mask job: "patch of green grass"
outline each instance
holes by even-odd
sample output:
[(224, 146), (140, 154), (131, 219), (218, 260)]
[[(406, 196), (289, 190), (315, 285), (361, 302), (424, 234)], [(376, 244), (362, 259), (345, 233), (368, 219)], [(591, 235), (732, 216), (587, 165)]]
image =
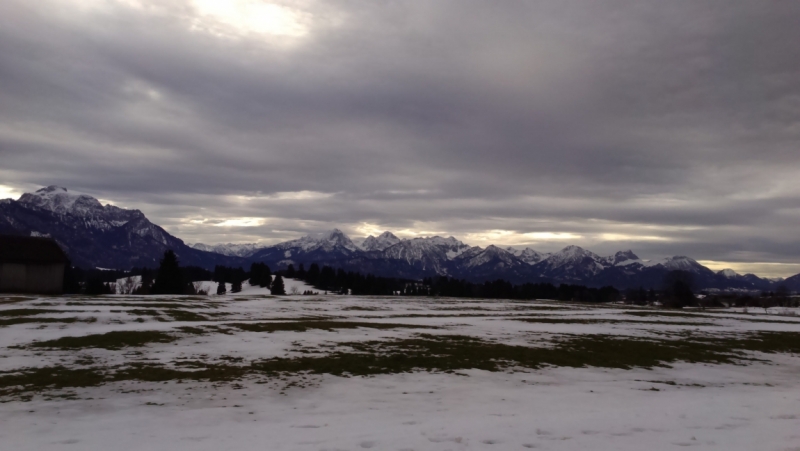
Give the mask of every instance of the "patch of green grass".
[[(699, 318), (705, 318), (726, 319), (738, 321), (761, 323), (769, 323), (792, 324), (800, 325), (800, 321), (783, 320), (775, 319), (763, 316), (754, 318), (746, 315), (733, 312), (717, 312), (695, 313), (673, 312), (669, 312), (657, 310), (642, 310), (640, 311), (627, 311), (623, 314), (643, 317), (652, 316), (669, 316), (676, 317)], [(736, 315), (735, 317), (731, 316), (722, 316), (725, 315)]]
[(27, 391), (37, 391), (45, 389), (60, 389), (70, 387), (83, 387), (98, 386), (109, 379), (104, 373), (93, 368), (85, 369), (69, 369), (63, 366), (53, 366), (40, 368), (26, 369), (10, 374), (0, 374), (0, 396), (6, 396), (16, 393)]
[(175, 309), (169, 309), (164, 312), (172, 317), (176, 321), (207, 321), (210, 319), (205, 316), (192, 312), (183, 310)]
[(65, 311), (50, 309), (39, 309), (21, 308), (23, 309), (18, 309), (0, 310), (0, 317), (15, 317), (28, 316), (47, 313), (61, 313)]
[(285, 331), (304, 332), (310, 329), (316, 329), (330, 331), (341, 329), (369, 328), (376, 329), (415, 328), (433, 328), (430, 326), (414, 325), (408, 324), (384, 323), (356, 322), (349, 321), (327, 321), (323, 320), (319, 321), (272, 322), (252, 323), (229, 323), (224, 325), (252, 332), (266, 332)]
[(107, 301), (94, 300), (82, 301), (70, 301), (64, 304), (70, 306), (89, 306), (96, 307), (100, 306), (115, 307), (153, 308), (176, 308), (199, 309), (204, 309), (209, 307), (206, 304), (198, 302), (167, 302), (158, 299), (150, 301), (134, 302), (118, 301), (114, 299), (111, 299)]
[(723, 347), (728, 346), (748, 351), (753, 351), (767, 353), (781, 353), (800, 354), (800, 332), (760, 332), (741, 338), (730, 338), (721, 342), (714, 339), (698, 339), (702, 342), (718, 343), (718, 345)]
[(525, 322), (536, 323), (561, 324), (626, 324), (649, 325), (666, 325), (689, 326), (716, 326), (716, 324), (708, 322), (691, 322), (669, 321), (640, 321), (634, 320), (604, 319), (569, 318), (538, 317), (534, 318), (529, 317), (523, 318), (512, 318), (511, 319)]
[(474, 313), (450, 314), (402, 314), (388, 315), (384, 318), (434, 318), (477, 317), (496, 317), (508, 314), (505, 312), (495, 312), (493, 313), (482, 314)]
[(132, 315), (145, 316), (160, 316), (160, 312), (156, 310), (150, 309), (130, 309), (132, 310), (128, 310), (125, 312)]
[(690, 318), (705, 317), (714, 317), (712, 316), (693, 313), (675, 312), (664, 311), (660, 310), (638, 310), (634, 311), (626, 311), (622, 314), (643, 317), (655, 316), (676, 317), (686, 317)]
[(102, 334), (96, 334), (73, 337), (63, 337), (58, 339), (31, 343), (26, 346), (34, 348), (71, 349), (100, 348), (112, 350), (117, 350), (126, 347), (136, 347), (143, 346), (150, 343), (167, 343), (175, 341), (178, 337), (159, 331), (115, 331)]
[(192, 367), (193, 371), (184, 371), (170, 368), (160, 365), (137, 363), (128, 368), (116, 372), (113, 376), (115, 380), (135, 380), (155, 382), (162, 382), (176, 380), (200, 380), (213, 382), (238, 380), (248, 374), (252, 369), (245, 366), (210, 364), (200, 361), (184, 361), (181, 366)]
[(533, 369), (548, 366), (619, 368), (626, 369), (637, 367), (649, 368), (668, 365), (675, 362), (733, 364), (749, 359), (742, 351), (781, 352), (800, 353), (800, 334), (775, 332), (755, 334), (744, 338), (703, 338), (695, 340), (658, 340), (596, 335), (571, 336), (558, 341), (551, 347), (530, 347), (490, 342), (466, 336), (438, 336), (422, 334), (415, 338), (385, 342), (364, 342), (347, 344), (356, 352), (337, 352), (321, 357), (278, 358), (259, 361), (252, 365), (254, 369), (268, 373), (297, 372), (362, 375), (405, 372), (418, 370), (451, 372), (470, 368), (493, 371), (519, 366)]
[(149, 308), (159, 308), (163, 309), (176, 308), (203, 309), (208, 307), (204, 305), (197, 303), (187, 303), (183, 304), (179, 303), (150, 302), (133, 303), (128, 302), (122, 303), (114, 303), (113, 306), (126, 307)]
[(37, 299), (33, 297), (17, 296), (0, 296), (0, 304), (14, 303), (19, 302), (27, 301)]
[(69, 318), (52, 318), (48, 317), (26, 318), (15, 318), (0, 320), (0, 327), (18, 324), (37, 323), (63, 323), (68, 324), (77, 322), (90, 323), (96, 322), (98, 320), (94, 317), (84, 318), (77, 318), (73, 317)]
[[(227, 358), (230, 364), (208, 363), (201, 360), (179, 360), (173, 368), (163, 365), (136, 362), (125, 367), (72, 369), (61, 366), (28, 369), (0, 374), (0, 396), (15, 396), (23, 400), (31, 399), (26, 392), (73, 387), (87, 387), (114, 381), (142, 381), (159, 382), (189, 380), (219, 382), (232, 381), (251, 376), (284, 377), (289, 374), (305, 373), (361, 376), (419, 371), (455, 373), (460, 370), (473, 369), (500, 371), (521, 367), (534, 369), (549, 366), (619, 368), (623, 369), (665, 366), (675, 362), (735, 364), (752, 359), (744, 351), (793, 353), (800, 354), (800, 334), (787, 332), (762, 332), (740, 337), (695, 337), (690, 334), (679, 340), (646, 339), (605, 335), (566, 336), (553, 342), (541, 342), (541, 347), (509, 345), (466, 336), (440, 336), (425, 334), (402, 340), (343, 343), (339, 347), (348, 349), (321, 356), (267, 359), (246, 363), (240, 358)], [(83, 337), (67, 337), (50, 342), (66, 349), (97, 347), (116, 349), (125, 346), (137, 346), (152, 342), (171, 342), (175, 337), (158, 332), (113, 332), (108, 334)], [(137, 334), (132, 337), (115, 334)]]
[(569, 307), (558, 306), (542, 305), (517, 305), (505, 310), (529, 310), (552, 311), (561, 311), (568, 310), (572, 311), (579, 310), (586, 310), (585, 306), (581, 308)]
[(176, 328), (182, 332), (193, 335), (204, 335), (208, 333), (207, 329), (202, 328), (186, 326)]

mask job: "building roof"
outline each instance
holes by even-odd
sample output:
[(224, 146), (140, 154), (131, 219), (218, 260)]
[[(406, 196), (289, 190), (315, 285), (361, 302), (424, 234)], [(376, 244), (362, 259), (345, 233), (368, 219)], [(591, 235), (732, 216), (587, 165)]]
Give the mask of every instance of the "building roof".
[(0, 235), (0, 263), (18, 263), (41, 264), (66, 263), (68, 260), (67, 256), (57, 243), (51, 238), (18, 236), (10, 235)]

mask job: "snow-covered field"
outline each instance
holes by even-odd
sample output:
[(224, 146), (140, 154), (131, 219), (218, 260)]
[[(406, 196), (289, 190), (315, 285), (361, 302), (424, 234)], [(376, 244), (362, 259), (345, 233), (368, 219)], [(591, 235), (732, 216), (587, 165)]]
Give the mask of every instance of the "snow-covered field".
[(728, 310), (680, 312), (620, 306), (595, 306), (554, 302), (336, 296), (274, 296), (244, 292), (237, 295), (209, 296), (0, 297), (0, 442), (2, 449), (151, 450), (462, 450), (466, 449), (621, 450), (716, 449), (800, 451), (800, 316), (745, 314)]

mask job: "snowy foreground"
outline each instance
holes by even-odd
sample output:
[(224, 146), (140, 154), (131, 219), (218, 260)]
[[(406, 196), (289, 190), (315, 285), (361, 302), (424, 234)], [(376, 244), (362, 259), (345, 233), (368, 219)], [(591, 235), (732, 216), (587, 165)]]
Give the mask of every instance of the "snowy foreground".
[(730, 311), (676, 312), (619, 306), (590, 306), (541, 301), (534, 302), (413, 298), (367, 298), (348, 296), (282, 296), (241, 294), (203, 297), (0, 297), (0, 445), (9, 450), (73, 449), (78, 450), (461, 450), (465, 449), (622, 450), (718, 449), (723, 450), (800, 450), (800, 317), (744, 314)]

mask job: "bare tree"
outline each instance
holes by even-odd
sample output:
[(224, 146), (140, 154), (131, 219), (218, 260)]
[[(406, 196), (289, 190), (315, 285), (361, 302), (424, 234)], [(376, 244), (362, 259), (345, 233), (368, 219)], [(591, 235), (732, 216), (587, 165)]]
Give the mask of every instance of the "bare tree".
[(299, 293), (299, 288), (295, 285), (294, 285), (290, 287), (290, 294), (294, 295), (298, 295)]
[(663, 303), (666, 307), (679, 308), (696, 304), (696, 299), (693, 293), (694, 281), (694, 277), (690, 272), (681, 270), (674, 270), (666, 274), (664, 280), (664, 291), (665, 299)]

